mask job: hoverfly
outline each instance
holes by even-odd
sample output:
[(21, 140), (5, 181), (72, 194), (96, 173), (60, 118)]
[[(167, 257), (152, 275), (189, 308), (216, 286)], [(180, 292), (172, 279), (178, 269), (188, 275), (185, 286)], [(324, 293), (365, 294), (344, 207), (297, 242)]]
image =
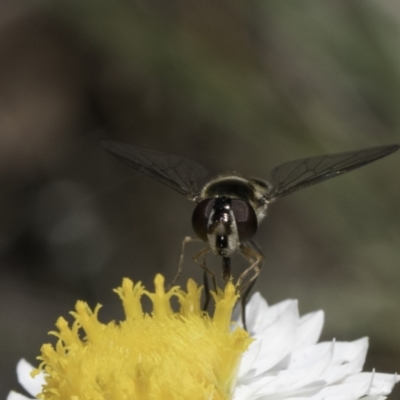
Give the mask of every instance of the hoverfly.
[(269, 204), (282, 197), (304, 188), (337, 176), (389, 155), (398, 150), (400, 146), (396, 144), (296, 160), (279, 165), (271, 171), (269, 182), (254, 178), (246, 178), (237, 173), (221, 175), (208, 181), (201, 189), (197, 189), (197, 182), (207, 174), (206, 168), (191, 160), (178, 156), (135, 147), (111, 141), (102, 141), (103, 148), (125, 163), (174, 189), (196, 203), (192, 216), (192, 225), (197, 237), (185, 237), (182, 244), (182, 250), (177, 272), (172, 284), (181, 275), (185, 243), (196, 240), (206, 242), (205, 248), (193, 256), (194, 261), (202, 267), (206, 299), (203, 309), (207, 309), (210, 299), (208, 279), (210, 275), (216, 290), (216, 275), (201, 259), (211, 252), (222, 258), (222, 276), (225, 282), (231, 278), (230, 259), (238, 249), (250, 264), (239, 276), (236, 285), (240, 295), (243, 323), (245, 327), (245, 306), (246, 300), (260, 272), (264, 256), (253, 238), (261, 221), (265, 218)]

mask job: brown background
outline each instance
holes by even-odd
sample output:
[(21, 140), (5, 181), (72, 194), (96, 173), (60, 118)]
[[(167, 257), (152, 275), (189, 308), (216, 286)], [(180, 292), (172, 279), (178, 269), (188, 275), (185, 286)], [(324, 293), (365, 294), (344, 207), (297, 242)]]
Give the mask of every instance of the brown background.
[[(112, 291), (125, 275), (151, 286), (154, 274), (159, 271), (171, 278), (179, 258), (181, 239), (192, 232), (190, 222), (193, 205), (174, 191), (120, 164), (100, 149), (99, 139), (109, 138), (188, 157), (205, 165), (213, 174), (234, 171), (267, 179), (272, 167), (293, 159), (399, 142), (400, 122), (400, 4), (392, 0), (295, 1), (198, 1), (190, 0), (116, 1), (72, 0), (32, 3), (0, 1), (0, 398), (18, 387), (15, 378), (15, 365), (22, 356), (33, 362), (59, 315), (67, 315), (77, 298), (106, 305), (100, 314), (104, 321), (121, 317), (120, 305)], [(302, 313), (324, 308), (327, 317), (322, 339), (352, 340), (368, 335), (371, 345), (365, 369), (383, 372), (400, 372), (400, 216), (399, 153), (352, 173), (295, 194), (276, 203), (256, 237), (268, 260), (256, 287), (272, 303), (288, 298), (298, 298)], [(185, 276), (201, 276), (189, 257), (198, 248), (194, 245), (188, 249)], [(220, 269), (219, 261), (210, 258), (209, 264)], [(234, 262), (239, 270), (243, 265), (239, 256)]]

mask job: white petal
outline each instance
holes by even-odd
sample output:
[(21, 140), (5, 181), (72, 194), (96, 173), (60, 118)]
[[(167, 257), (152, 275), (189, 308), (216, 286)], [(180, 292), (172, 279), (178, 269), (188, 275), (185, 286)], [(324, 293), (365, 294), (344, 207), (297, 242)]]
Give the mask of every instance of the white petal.
[(358, 368), (352, 372), (356, 372), (361, 371), (365, 360), (368, 348), (369, 342), (368, 338), (366, 337), (350, 342), (337, 342), (336, 350), (334, 356), (334, 362), (338, 363), (349, 362), (354, 359), (359, 357), (360, 359), (359, 364), (355, 367)]
[(360, 400), (384, 400), (388, 398), (385, 396), (367, 396), (365, 397), (364, 397)]
[(298, 319), (297, 300), (286, 300), (273, 306), (269, 307), (267, 303), (257, 291), (251, 298), (249, 302), (246, 306), (247, 327), (251, 335), (254, 336), (262, 335), (265, 333), (265, 329), (275, 324), (275, 322), (290, 306), (296, 309), (297, 317)]
[[(365, 360), (368, 344), (368, 340), (365, 338), (350, 343), (342, 342), (335, 343), (333, 355), (330, 365), (322, 373), (320, 379), (324, 380), (327, 383), (333, 383), (352, 373), (361, 372)], [(293, 352), (288, 367), (289, 370), (303, 367), (320, 359), (321, 354), (325, 354), (330, 345), (327, 341), (316, 345)]]
[(310, 313), (305, 315), (300, 318), (299, 325), (297, 330), (296, 339), (294, 345), (294, 349), (298, 349), (305, 346), (314, 345), (318, 340), (322, 331), (323, 326), (324, 322), (324, 312), (320, 310), (316, 312)]
[[(251, 296), (250, 300), (246, 306), (246, 313), (247, 327), (250, 333), (258, 330), (258, 324), (263, 321), (259, 319), (268, 319), (268, 305), (266, 301), (258, 291)], [(233, 317), (234, 320), (241, 320), (239, 313), (239, 306), (235, 310), (235, 314)]]
[[(311, 385), (306, 391), (315, 390), (315, 386), (320, 387), (322, 386), (320, 379), (321, 374), (323, 373), (331, 361), (332, 360), (334, 343), (332, 343), (330, 349), (318, 360), (313, 360), (315, 361), (305, 367), (291, 370), (283, 370), (278, 372), (276, 379), (259, 391), (260, 394), (267, 395), (271, 395), (275, 393), (283, 393), (296, 391), (296, 392), (300, 393), (304, 391), (304, 387)], [(297, 390), (301, 388), (300, 392)]]
[(369, 377), (364, 377), (364, 379), (356, 380), (351, 382), (345, 381), (342, 383), (334, 385), (330, 385), (323, 388), (319, 393), (312, 397), (310, 397), (310, 400), (327, 400), (339, 398), (345, 400), (349, 400), (358, 399), (363, 396), (367, 394), (371, 383)]
[[(238, 385), (235, 389), (233, 400), (255, 400), (264, 398), (264, 396), (260, 393), (264, 387), (268, 386), (272, 382), (277, 378), (273, 377), (259, 377), (250, 384)], [(270, 399), (269, 395), (266, 398)]]
[[(358, 360), (352, 372), (360, 372), (365, 359), (368, 346), (368, 338), (363, 338), (352, 342), (335, 342), (334, 352), (332, 362), (335, 365), (340, 365)], [(309, 346), (295, 351), (292, 354), (291, 361), (287, 368), (295, 368), (311, 362), (315, 359), (319, 359), (321, 355), (325, 354), (328, 348), (330, 348), (332, 342), (322, 342), (313, 346)]]
[(251, 400), (261, 398), (255, 394), (259, 388), (254, 385), (250, 385), (246, 384), (248, 385), (239, 385), (235, 387), (235, 390), (233, 396), (233, 400)]
[[(337, 382), (345, 378), (348, 376), (361, 371), (365, 360), (367, 348), (363, 349), (357, 354), (356, 354), (352, 360), (346, 360), (338, 365), (338, 364), (334, 357), (333, 364), (335, 365), (330, 365), (325, 372), (321, 375), (321, 379), (322, 379), (328, 384), (332, 384)], [(340, 347), (341, 343), (337, 343)]]
[(242, 356), (239, 368), (238, 377), (238, 383), (242, 383), (241, 382), (242, 377), (247, 379), (249, 375), (254, 375), (250, 371), (253, 367), (255, 362), (259, 356), (261, 348), (261, 341), (256, 341), (251, 344), (249, 348)]
[(400, 382), (400, 376), (394, 374), (374, 373), (374, 378), (372, 382), (372, 385), (369, 392), (370, 395), (386, 395), (390, 393), (393, 389), (394, 385)]
[[(265, 321), (267, 324), (260, 324), (260, 327), (264, 328), (265, 325), (270, 326), (273, 324), (289, 311), (298, 323), (299, 319), (300, 319), (298, 309), (298, 301), (296, 300), (289, 299), (278, 303), (268, 308), (268, 312), (265, 319), (264, 318), (260, 318), (261, 321)], [(263, 334), (263, 330), (259, 332), (255, 332), (256, 334), (261, 335)]]
[(388, 374), (361, 373), (368, 347), (368, 337), (351, 342), (329, 342), (317, 343), (323, 326), (324, 316), (322, 311), (308, 314), (300, 318), (296, 301), (287, 300), (270, 307), (260, 295), (256, 294), (252, 297), (246, 310), (249, 331), (256, 340), (250, 347), (248, 354), (243, 356), (243, 362), (234, 395), (234, 400), (361, 400), (384, 400), (386, 395), (390, 393), (396, 383), (400, 381), (400, 377)]
[(285, 304), (285, 309), (279, 310), (280, 314), (279, 313), (273, 323), (266, 327), (262, 335), (255, 335), (256, 339), (261, 341), (261, 348), (259, 356), (253, 367), (258, 370), (258, 374), (264, 372), (275, 366), (287, 356), (292, 349), (295, 338), (298, 319), (298, 313), (297, 302), (289, 302)]
[(397, 375), (380, 373), (374, 373), (376, 372), (369, 373), (363, 372), (365, 373), (360, 373), (349, 376), (343, 381), (348, 382), (356, 382), (360, 380), (370, 380), (371, 383), (367, 394), (376, 396), (383, 395), (388, 395), (392, 390), (395, 384), (399, 382), (400, 379)]
[(37, 395), (42, 391), (42, 386), (45, 384), (44, 375), (45, 374), (41, 373), (32, 378), (30, 374), (35, 368), (25, 360), (21, 359), (17, 365), (17, 375), (19, 383), (21, 384), (28, 393), (35, 397)]
[[(290, 391), (282, 392), (277, 395), (266, 396), (265, 399), (272, 400), (272, 399), (287, 400), (358, 400), (367, 393), (371, 380), (365, 379), (358, 382), (343, 383), (316, 388), (310, 387), (306, 387), (299, 389)], [(263, 399), (265, 397), (259, 397), (259, 399)]]
[(8, 395), (6, 400), (32, 400), (32, 399), (25, 396), (16, 392), (12, 391), (8, 394)]

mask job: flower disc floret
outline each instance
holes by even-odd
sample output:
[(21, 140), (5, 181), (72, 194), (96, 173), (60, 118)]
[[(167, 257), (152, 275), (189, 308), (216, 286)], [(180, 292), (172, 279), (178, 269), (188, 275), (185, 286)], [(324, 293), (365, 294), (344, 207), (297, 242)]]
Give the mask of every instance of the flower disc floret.
[[(215, 310), (213, 317), (202, 311), (200, 305), (201, 289), (193, 281), (189, 281), (186, 292), (175, 286), (168, 291), (164, 291), (164, 278), (157, 274), (154, 293), (147, 291), (140, 283), (134, 284), (130, 279), (124, 279), (121, 287), (115, 290), (122, 301), (126, 319), (118, 323), (112, 322), (105, 324), (98, 320), (99, 305), (92, 311), (85, 302), (78, 301), (72, 315), (75, 321), (70, 326), (64, 318), (59, 318), (56, 325), (58, 330), (51, 333), (58, 338), (57, 345), (46, 344), (42, 346), (41, 363), (40, 369), (44, 371), (46, 382), (39, 397), (46, 400), (77, 399), (104, 400), (145, 399), (228, 399), (232, 397), (241, 357), (251, 342), (248, 333), (240, 327), (231, 330), (231, 314), (237, 298), (233, 284), (228, 283), (224, 291), (214, 294)], [(143, 296), (149, 297), (153, 305), (153, 312), (149, 314), (143, 312), (141, 301)], [(170, 303), (173, 298), (179, 299), (180, 308), (178, 312), (174, 311)]]

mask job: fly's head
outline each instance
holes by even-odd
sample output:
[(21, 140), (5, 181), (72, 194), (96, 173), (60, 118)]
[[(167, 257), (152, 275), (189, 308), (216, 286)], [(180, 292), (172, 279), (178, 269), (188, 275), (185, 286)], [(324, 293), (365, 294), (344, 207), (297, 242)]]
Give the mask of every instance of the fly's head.
[(204, 187), (201, 193), (203, 199), (196, 207), (193, 213), (192, 220), (192, 225), (195, 232), (200, 239), (207, 242), (215, 254), (224, 257), (231, 257), (235, 250), (237, 250), (240, 244), (252, 239), (256, 232), (260, 220), (258, 210), (265, 207), (260, 206), (254, 189), (250, 181), (236, 176), (226, 176), (212, 181)]

